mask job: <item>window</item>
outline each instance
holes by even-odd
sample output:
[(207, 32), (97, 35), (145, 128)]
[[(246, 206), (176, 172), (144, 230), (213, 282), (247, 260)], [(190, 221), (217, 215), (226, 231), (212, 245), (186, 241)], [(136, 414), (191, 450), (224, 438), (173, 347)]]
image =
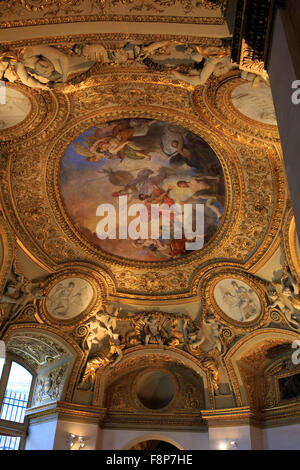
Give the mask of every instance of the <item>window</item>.
[(5, 364), (3, 359), (0, 363), (0, 450), (18, 450), (24, 443), (26, 432), (27, 423), (24, 423), (26, 409), (29, 401), (32, 387), (33, 375), (23, 366), (17, 362), (7, 358)]
[(21, 438), (19, 437), (15, 437), (3, 435), (0, 435), (0, 450), (18, 450), (19, 448)]
[(0, 419), (17, 422), (24, 422), (25, 413), (27, 406), (30, 390), (32, 379), (32, 374), (22, 366), (16, 362), (12, 362), (8, 381), (2, 405)]

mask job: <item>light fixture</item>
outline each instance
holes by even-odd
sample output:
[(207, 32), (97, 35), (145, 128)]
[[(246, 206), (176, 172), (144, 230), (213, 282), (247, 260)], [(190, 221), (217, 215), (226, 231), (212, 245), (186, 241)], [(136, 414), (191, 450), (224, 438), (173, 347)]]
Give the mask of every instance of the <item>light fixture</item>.
[(226, 441), (222, 441), (219, 445), (219, 450), (228, 450), (228, 443)]
[(86, 446), (85, 437), (73, 434), (73, 433), (69, 434), (68, 433), (68, 438), (69, 450), (80, 450)]
[(219, 443), (219, 450), (237, 450), (238, 448), (238, 441), (234, 440), (228, 441), (230, 440), (224, 440)]

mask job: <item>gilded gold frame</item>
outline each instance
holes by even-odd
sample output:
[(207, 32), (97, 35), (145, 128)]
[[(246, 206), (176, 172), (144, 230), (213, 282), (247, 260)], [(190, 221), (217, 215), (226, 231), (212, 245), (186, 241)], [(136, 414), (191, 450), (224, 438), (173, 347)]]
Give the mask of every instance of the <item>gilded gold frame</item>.
[(47, 278), (44, 289), (44, 295), (47, 297), (53, 288), (60, 282), (69, 278), (80, 278), (84, 280), (92, 287), (93, 295), (87, 307), (81, 313), (74, 317), (64, 320), (65, 319), (60, 319), (51, 315), (47, 308), (46, 299), (44, 299), (40, 302), (39, 309), (40, 318), (47, 323), (53, 324), (59, 327), (72, 327), (83, 322), (89, 317), (98, 312), (101, 308), (103, 300), (105, 297), (105, 290), (102, 282), (97, 278), (89, 270), (74, 266), (75, 267), (56, 272)]
[[(234, 203), (231, 179), (231, 174), (236, 174), (235, 166), (231, 159), (226, 160), (217, 145), (216, 140), (203, 126), (177, 113), (172, 110), (160, 109), (157, 107), (140, 107), (136, 109), (103, 110), (99, 115), (86, 116), (74, 125), (64, 130), (63, 138), (64, 136), (63, 145), (59, 141), (60, 135), (50, 152), (47, 164), (47, 182), (48, 194), (51, 205), (60, 225), (69, 238), (90, 254), (98, 257), (100, 253), (101, 258), (109, 263), (120, 263), (124, 266), (147, 267), (149, 266), (164, 269), (171, 265), (184, 264), (199, 257), (204, 258), (209, 252), (210, 256), (219, 243), (222, 243), (222, 236), (225, 230), (229, 231), (235, 221), (229, 222), (229, 218), (232, 212), (232, 207)], [(75, 136), (94, 125), (117, 119), (129, 117), (138, 117), (167, 120), (170, 115), (170, 121), (184, 126), (189, 130), (194, 132), (208, 142), (216, 153), (222, 167), (224, 175), (226, 192), (226, 202), (224, 214), (221, 224), (217, 232), (202, 250), (198, 253), (188, 255), (179, 260), (174, 261), (152, 262), (142, 262), (120, 258), (95, 248), (82, 237), (80, 233), (76, 230), (68, 216), (60, 195), (59, 180), (60, 161), (63, 156), (66, 149)], [(68, 134), (68, 130), (71, 135), (71, 139), (66, 137)], [(225, 153), (229, 158), (229, 153)]]
[[(210, 273), (209, 278), (202, 286), (202, 290), (204, 299), (204, 303), (203, 307), (205, 311), (212, 312), (217, 319), (217, 320), (226, 325), (235, 327), (235, 330), (247, 331), (251, 331), (255, 328), (258, 328), (264, 325), (268, 320), (268, 315), (266, 293), (266, 285), (259, 279), (254, 277), (247, 273), (237, 269), (227, 268), (222, 268)], [(224, 311), (219, 306), (215, 298), (214, 293), (215, 288), (219, 282), (226, 279), (234, 279), (242, 281), (254, 291), (259, 299), (261, 310), (259, 314), (254, 320), (247, 322), (240, 322), (228, 317)]]

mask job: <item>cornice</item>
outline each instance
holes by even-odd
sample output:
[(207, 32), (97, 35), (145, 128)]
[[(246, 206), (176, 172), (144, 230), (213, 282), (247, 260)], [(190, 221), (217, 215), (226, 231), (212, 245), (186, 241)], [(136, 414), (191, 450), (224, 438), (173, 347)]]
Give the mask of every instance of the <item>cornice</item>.
[(55, 402), (52, 403), (36, 407), (29, 408), (26, 412), (26, 415), (30, 421), (38, 422), (46, 417), (53, 416), (63, 420), (82, 421), (92, 423), (101, 424), (104, 417), (106, 413), (106, 409), (93, 406), (72, 403), (66, 402)]
[(199, 412), (181, 412), (177, 411), (173, 413), (156, 413), (152, 411), (149, 413), (133, 413), (118, 411), (109, 411), (105, 417), (102, 427), (104, 429), (133, 429), (156, 430), (154, 429), (166, 430), (207, 432), (207, 426), (204, 422)]
[(260, 412), (252, 410), (249, 406), (244, 406), (246, 407), (241, 407), (228, 409), (206, 410), (202, 411), (201, 414), (204, 421), (207, 422), (209, 427), (218, 427), (235, 426), (249, 424), (260, 425)]

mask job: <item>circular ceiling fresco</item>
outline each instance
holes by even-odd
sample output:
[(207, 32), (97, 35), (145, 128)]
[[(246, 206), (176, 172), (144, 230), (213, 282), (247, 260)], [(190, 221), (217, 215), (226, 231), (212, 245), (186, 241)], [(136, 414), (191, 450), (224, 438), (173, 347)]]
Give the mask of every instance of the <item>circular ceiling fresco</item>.
[(262, 123), (276, 126), (277, 124), (271, 89), (271, 88), (262, 82), (258, 88), (253, 87), (252, 83), (248, 82), (238, 86), (233, 91), (231, 95), (233, 105), (244, 115), (249, 118)]
[(216, 301), (221, 310), (230, 318), (239, 322), (250, 322), (256, 319), (261, 314), (261, 305), (258, 296), (249, 285), (242, 281), (241, 280), (228, 278), (220, 281), (215, 288), (214, 293)]
[[(27, 116), (31, 110), (31, 103), (28, 97), (21, 92), (12, 88), (8, 87), (0, 87), (0, 99), (1, 103), (0, 110), (0, 129), (4, 130), (14, 126), (22, 122)], [(6, 82), (2, 82), (3, 84)]]
[[(110, 254), (131, 260), (144, 261), (169, 260), (187, 255), (192, 250), (201, 249), (213, 236), (219, 228), (225, 205), (225, 191), (223, 171), (220, 162), (211, 147), (201, 138), (192, 132), (178, 125), (156, 120), (137, 118), (129, 118), (110, 122), (91, 128), (79, 135), (67, 148), (61, 161), (59, 179), (61, 196), (68, 216), (75, 228), (88, 243)], [(155, 212), (157, 205), (161, 209), (160, 213)]]
[(93, 290), (90, 284), (85, 280), (80, 278), (70, 277), (59, 282), (54, 286), (51, 289), (47, 297), (46, 303), (47, 311), (55, 318), (63, 320), (74, 318), (83, 312), (89, 305), (93, 297)]

